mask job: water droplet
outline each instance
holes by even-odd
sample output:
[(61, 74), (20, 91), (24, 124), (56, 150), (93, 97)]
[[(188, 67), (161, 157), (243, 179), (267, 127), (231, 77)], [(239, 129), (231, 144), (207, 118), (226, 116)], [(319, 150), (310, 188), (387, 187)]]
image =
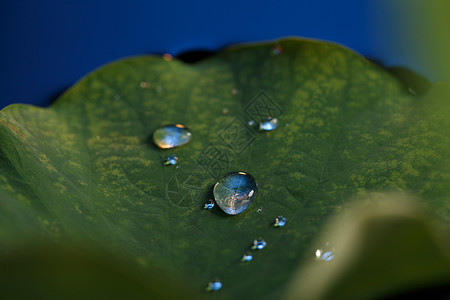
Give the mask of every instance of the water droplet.
[(180, 124), (176, 124), (170, 125), (163, 126), (157, 129), (153, 134), (153, 140), (155, 144), (159, 147), (163, 149), (168, 149), (176, 147), (183, 145), (187, 143), (192, 139), (192, 135), (190, 131), (184, 126)]
[(241, 261), (246, 262), (248, 262), (252, 260), (253, 258), (253, 256), (251, 254), (247, 253), (245, 254), (244, 254), (241, 260)]
[(213, 205), (215, 205), (213, 200), (211, 199), (210, 199), (205, 203), (204, 208), (210, 210), (215, 206)]
[(175, 165), (177, 163), (178, 159), (178, 157), (173, 155), (171, 155), (167, 157), (164, 163), (166, 165)]
[(228, 114), (229, 110), (228, 108), (223, 108), (222, 110), (222, 114)]
[(316, 259), (323, 261), (331, 261), (335, 256), (335, 249), (328, 243), (327, 243), (321, 248), (316, 250), (315, 253)]
[(259, 128), (260, 130), (269, 131), (276, 129), (278, 126), (278, 119), (276, 118), (268, 117), (267, 119), (259, 124)]
[(285, 126), (288, 127), (289, 125), (289, 123), (285, 123)]
[(274, 56), (276, 56), (282, 53), (283, 51), (282, 47), (280, 46), (282, 45), (275, 45), (272, 50), (271, 54)]
[(163, 87), (161, 86), (157, 86), (156, 89), (157, 92), (160, 93), (163, 91)]
[(114, 100), (118, 101), (120, 98), (120, 94), (119, 96), (118, 94), (114, 96)]
[(252, 120), (248, 121), (248, 123), (249, 126), (254, 126), (255, 124), (256, 123)]
[(266, 242), (261, 238), (257, 239), (255, 239), (253, 243), (252, 249), (260, 250), (264, 248), (266, 246)]
[(218, 280), (216, 280), (212, 282), (209, 282), (207, 287), (206, 290), (209, 291), (216, 291), (222, 288), (222, 283)]
[(417, 94), (415, 90), (411, 87), (408, 87), (408, 92), (413, 95), (416, 96), (417, 96)]
[(234, 95), (238, 94), (239, 91), (236, 89), (232, 89), (231, 92), (232, 95)]
[(286, 225), (287, 220), (286, 218), (282, 216), (278, 216), (275, 220), (274, 226), (277, 227), (281, 227), (285, 225)]
[(166, 61), (171, 61), (173, 58), (171, 54), (167, 53), (163, 54), (163, 59)]
[(143, 88), (149, 88), (150, 87), (150, 83), (148, 82), (142, 81), (144, 82), (140, 82), (140, 87)]
[(213, 191), (215, 201), (218, 205), (225, 213), (233, 215), (239, 214), (245, 210), (251, 205), (255, 198), (257, 193), (258, 187), (253, 176), (244, 172), (232, 172), (221, 178), (215, 185)]

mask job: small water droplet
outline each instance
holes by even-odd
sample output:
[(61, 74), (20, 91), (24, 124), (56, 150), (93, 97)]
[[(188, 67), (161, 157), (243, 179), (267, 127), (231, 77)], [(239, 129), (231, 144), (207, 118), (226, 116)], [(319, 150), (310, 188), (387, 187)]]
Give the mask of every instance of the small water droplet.
[(159, 147), (163, 149), (168, 149), (176, 147), (183, 145), (187, 143), (192, 139), (192, 135), (190, 131), (184, 126), (180, 124), (176, 124), (172, 125), (166, 125), (159, 128), (154, 131), (153, 136), (153, 140), (155, 144)]
[(257, 209), (258, 214), (259, 213), (262, 212), (263, 209), (261, 207)]
[(171, 61), (173, 58), (171, 54), (167, 53), (163, 54), (163, 59), (166, 61)]
[(253, 256), (249, 253), (245, 253), (247, 254), (244, 254), (241, 260), (241, 261), (246, 262), (248, 262), (252, 260), (253, 258)]
[(167, 157), (164, 163), (166, 165), (175, 165), (177, 163), (178, 159), (178, 157), (173, 155), (171, 155)]
[(163, 87), (161, 86), (157, 86), (156, 89), (157, 92), (160, 93), (163, 91)]
[(210, 199), (205, 203), (204, 208), (210, 210), (215, 206), (213, 205), (215, 205), (213, 200), (211, 199)]
[(282, 46), (280, 45), (275, 45), (272, 50), (271, 54), (274, 56), (276, 56), (282, 53), (283, 51)]
[(417, 96), (417, 94), (415, 90), (411, 87), (408, 87), (408, 92), (413, 95), (416, 96)]
[(335, 249), (328, 243), (326, 243), (322, 248), (318, 249), (315, 251), (315, 255), (317, 260), (326, 261), (331, 261), (335, 256)]
[(286, 218), (282, 216), (278, 216), (275, 220), (274, 226), (277, 227), (282, 227), (286, 225), (287, 220)]
[(278, 119), (276, 118), (268, 117), (267, 119), (259, 124), (259, 129), (265, 131), (270, 131), (276, 129), (278, 126)]
[(120, 95), (115, 95), (114, 98), (114, 100), (118, 101), (120, 99)]
[(255, 124), (256, 123), (252, 120), (248, 121), (248, 123), (249, 126), (254, 126)]
[(235, 215), (245, 211), (252, 203), (256, 197), (258, 187), (253, 176), (244, 172), (232, 172), (221, 178), (215, 185), (213, 191), (215, 201), (224, 212), (228, 214)]
[(140, 87), (143, 88), (149, 88), (150, 87), (150, 83), (145, 81), (141, 81), (143, 82), (140, 82)]
[(234, 95), (238, 94), (239, 91), (238, 90), (234, 88), (234, 89), (231, 90), (231, 94)]
[(289, 123), (285, 123), (285, 126), (288, 127), (289, 125)]
[(266, 246), (266, 242), (261, 238), (257, 238), (259, 239), (255, 239), (253, 243), (252, 249), (260, 250), (262, 249)]
[(228, 114), (229, 110), (228, 108), (223, 108), (222, 110), (222, 114), (225, 114), (223, 115)]
[(209, 291), (216, 291), (222, 288), (222, 283), (218, 280), (216, 280), (212, 282), (209, 282), (207, 287), (206, 290)]

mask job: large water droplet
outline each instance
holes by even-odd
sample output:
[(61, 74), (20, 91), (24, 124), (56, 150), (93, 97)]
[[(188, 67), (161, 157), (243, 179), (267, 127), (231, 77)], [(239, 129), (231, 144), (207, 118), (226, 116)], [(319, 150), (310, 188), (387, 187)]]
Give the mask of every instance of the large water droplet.
[(335, 256), (335, 249), (328, 243), (327, 243), (321, 248), (316, 250), (315, 253), (316, 259), (323, 261), (331, 261)]
[(155, 144), (159, 147), (164, 149), (168, 149), (176, 147), (183, 145), (187, 143), (192, 139), (192, 135), (190, 131), (184, 126), (180, 124), (175, 124), (173, 125), (168, 125), (158, 128), (153, 134), (153, 140)]
[(275, 220), (274, 226), (277, 227), (281, 227), (285, 225), (286, 225), (287, 220), (286, 218), (282, 216), (278, 216)]
[(260, 130), (269, 131), (276, 129), (278, 126), (278, 119), (276, 118), (269, 117), (258, 125)]
[(221, 178), (215, 185), (213, 191), (215, 201), (218, 205), (225, 213), (233, 215), (239, 214), (245, 210), (251, 205), (255, 198), (257, 193), (258, 187), (253, 176), (244, 172), (232, 172)]
[(264, 248), (265, 248), (266, 244), (266, 242), (261, 238), (257, 239), (255, 239), (253, 243), (252, 249), (260, 250)]
[(216, 291), (220, 289), (221, 289), (222, 285), (222, 283), (218, 280), (216, 280), (212, 282), (209, 282), (207, 287), (207, 291)]

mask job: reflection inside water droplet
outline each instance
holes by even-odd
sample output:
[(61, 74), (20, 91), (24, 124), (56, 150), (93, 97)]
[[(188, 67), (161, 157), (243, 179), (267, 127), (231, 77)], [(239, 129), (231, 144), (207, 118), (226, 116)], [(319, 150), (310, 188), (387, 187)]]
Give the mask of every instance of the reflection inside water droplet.
[(187, 143), (192, 139), (192, 135), (190, 131), (184, 126), (179, 124), (173, 125), (168, 125), (158, 128), (153, 134), (153, 140), (155, 144), (159, 147), (163, 149), (168, 149), (176, 147), (183, 145)]
[(232, 172), (221, 178), (215, 185), (213, 191), (215, 201), (222, 210), (228, 214), (235, 215), (244, 211), (251, 205), (255, 198), (257, 193), (258, 187), (253, 176), (244, 172)]

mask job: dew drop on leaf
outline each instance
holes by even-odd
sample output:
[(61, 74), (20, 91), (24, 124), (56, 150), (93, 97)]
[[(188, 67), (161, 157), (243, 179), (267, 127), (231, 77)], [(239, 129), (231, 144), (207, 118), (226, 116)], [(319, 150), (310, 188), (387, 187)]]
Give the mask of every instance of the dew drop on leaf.
[(205, 203), (204, 208), (210, 210), (215, 206), (213, 205), (215, 205), (213, 200), (211, 199), (210, 199)]
[(176, 147), (183, 145), (187, 143), (192, 139), (192, 135), (190, 131), (184, 126), (180, 124), (175, 124), (173, 125), (168, 125), (158, 128), (153, 134), (153, 140), (156, 145), (160, 148), (164, 149), (168, 149)]
[(212, 282), (209, 282), (207, 287), (207, 291), (216, 291), (222, 288), (222, 283), (218, 280), (216, 280)]
[(315, 253), (316, 259), (322, 261), (331, 261), (333, 258), (334, 260), (335, 253), (335, 249), (328, 243), (326, 243), (323, 247), (316, 250)]
[(286, 225), (287, 220), (286, 218), (282, 216), (278, 216), (275, 220), (274, 226), (277, 227), (284, 227), (282, 226)]
[(178, 157), (174, 155), (171, 155), (167, 157), (164, 163), (166, 165), (175, 165), (177, 163), (178, 159)]
[(271, 131), (277, 128), (278, 126), (278, 119), (276, 118), (268, 117), (268, 118), (259, 124), (259, 129), (263, 131)]
[(248, 262), (252, 260), (253, 258), (253, 256), (251, 254), (247, 253), (245, 254), (244, 254), (241, 260), (241, 261), (246, 262)]
[(262, 250), (264, 247), (265, 249), (266, 243), (262, 238), (257, 238), (259, 239), (255, 239), (253, 243), (252, 249), (257, 250)]
[(224, 212), (231, 215), (236, 215), (246, 210), (252, 203), (256, 197), (258, 187), (253, 176), (244, 172), (232, 172), (221, 178), (215, 185), (213, 191), (215, 201)]

